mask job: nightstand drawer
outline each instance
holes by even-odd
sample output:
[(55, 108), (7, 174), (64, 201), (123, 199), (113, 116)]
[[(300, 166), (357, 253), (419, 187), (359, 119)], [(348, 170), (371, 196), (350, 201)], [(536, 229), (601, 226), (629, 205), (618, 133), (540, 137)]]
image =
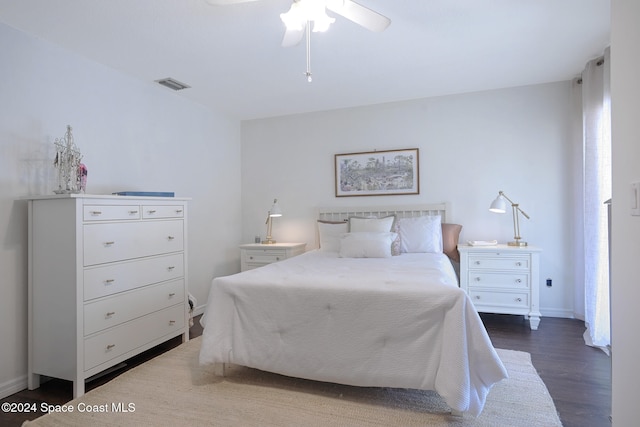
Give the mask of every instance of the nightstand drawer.
[(492, 256), (484, 255), (477, 255), (469, 255), (469, 269), (512, 270), (529, 270), (530, 266), (530, 259), (526, 256), (499, 256), (496, 254), (492, 254)]
[(260, 267), (296, 256), (304, 252), (305, 243), (289, 243), (261, 244), (257, 243), (255, 244), (245, 244), (240, 246), (241, 258), (241, 271), (244, 271)]
[(516, 308), (529, 309), (529, 292), (498, 292), (486, 290), (478, 290), (470, 289), (469, 293), (470, 297), (479, 312), (484, 307), (489, 308), (494, 313), (498, 307), (511, 308)]
[(498, 272), (485, 272), (481, 270), (471, 270), (468, 274), (469, 289), (480, 286), (485, 287), (493, 287), (515, 289), (525, 289), (529, 288), (529, 276), (525, 273), (520, 274), (516, 273), (508, 273), (502, 274)]
[(286, 251), (282, 250), (247, 250), (246, 255), (247, 263), (253, 263), (266, 264), (276, 262), (282, 260), (286, 258)]

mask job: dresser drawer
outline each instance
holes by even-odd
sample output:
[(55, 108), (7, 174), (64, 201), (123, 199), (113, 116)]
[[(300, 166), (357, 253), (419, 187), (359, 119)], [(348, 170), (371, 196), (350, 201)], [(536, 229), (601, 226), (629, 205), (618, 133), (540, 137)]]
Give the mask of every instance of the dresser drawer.
[(169, 255), (139, 259), (101, 266), (86, 268), (83, 273), (84, 277), (83, 283), (84, 301), (106, 296), (159, 282), (180, 278), (184, 276), (184, 256), (182, 252)]
[(83, 221), (88, 222), (95, 221), (118, 220), (136, 220), (141, 218), (141, 210), (139, 205), (83, 205)]
[(526, 273), (509, 273), (491, 272), (480, 270), (472, 270), (468, 272), (468, 280), (469, 288), (471, 289), (478, 286), (487, 287), (507, 288), (512, 289), (529, 289), (529, 275)]
[(86, 336), (142, 316), (148, 313), (164, 309), (184, 300), (184, 280), (180, 280), (139, 288), (135, 290), (91, 302), (84, 305), (84, 335)]
[(524, 310), (529, 310), (529, 292), (499, 292), (487, 290), (480, 290), (470, 289), (469, 293), (470, 297), (478, 311), (484, 311), (481, 309), (489, 309), (486, 311), (495, 312), (500, 312), (499, 308), (520, 308)]
[(122, 324), (98, 334), (84, 340), (84, 370), (86, 371), (111, 360), (166, 335), (179, 332), (185, 325), (185, 308), (183, 303), (171, 307)]
[(499, 254), (492, 254), (492, 256), (484, 255), (469, 255), (469, 269), (480, 269), (503, 270), (530, 270), (530, 258), (526, 256), (499, 256)]
[(87, 266), (179, 251), (183, 251), (184, 231), (183, 220), (168, 220), (164, 221), (143, 221), (118, 223), (84, 224), (83, 229), (84, 257), (84, 265)]
[(142, 208), (142, 216), (144, 219), (161, 218), (184, 218), (184, 205), (144, 205)]

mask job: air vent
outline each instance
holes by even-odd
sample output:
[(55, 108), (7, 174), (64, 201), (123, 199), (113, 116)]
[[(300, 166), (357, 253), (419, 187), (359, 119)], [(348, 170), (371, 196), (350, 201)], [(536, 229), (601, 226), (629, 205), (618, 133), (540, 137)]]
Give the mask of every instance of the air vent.
[(176, 91), (188, 88), (190, 88), (191, 87), (187, 85), (176, 80), (172, 78), (163, 78), (165, 79), (156, 80), (157, 83), (164, 86)]

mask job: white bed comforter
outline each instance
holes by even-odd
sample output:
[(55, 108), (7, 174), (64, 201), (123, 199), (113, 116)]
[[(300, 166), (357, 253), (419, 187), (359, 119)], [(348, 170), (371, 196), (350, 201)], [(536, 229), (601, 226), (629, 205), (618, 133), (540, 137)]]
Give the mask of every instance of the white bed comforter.
[(200, 364), (232, 363), (295, 377), (359, 386), (373, 386), (436, 390), (453, 410), (479, 415), (491, 386), (508, 375), (492, 345), (482, 322), (467, 296), (458, 286), (454, 271), (447, 257), (441, 254), (405, 254), (390, 258), (362, 259), (340, 258), (334, 253), (312, 251), (296, 257), (260, 268), (213, 280), (206, 311), (201, 321), (204, 328)]

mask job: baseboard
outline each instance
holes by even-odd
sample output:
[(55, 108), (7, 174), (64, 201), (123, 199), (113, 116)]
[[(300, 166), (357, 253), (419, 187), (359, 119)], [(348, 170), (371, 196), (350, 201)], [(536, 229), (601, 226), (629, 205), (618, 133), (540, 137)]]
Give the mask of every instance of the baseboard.
[(204, 305), (196, 306), (193, 312), (194, 317), (195, 316), (203, 314), (206, 308), (206, 304)]
[(28, 387), (27, 380), (27, 375), (23, 375), (19, 377), (5, 382), (0, 385), (0, 399), (7, 397), (25, 389)]
[(567, 318), (571, 319), (575, 318), (573, 311), (574, 310), (560, 309), (541, 309), (541, 313), (542, 317), (548, 317)]

